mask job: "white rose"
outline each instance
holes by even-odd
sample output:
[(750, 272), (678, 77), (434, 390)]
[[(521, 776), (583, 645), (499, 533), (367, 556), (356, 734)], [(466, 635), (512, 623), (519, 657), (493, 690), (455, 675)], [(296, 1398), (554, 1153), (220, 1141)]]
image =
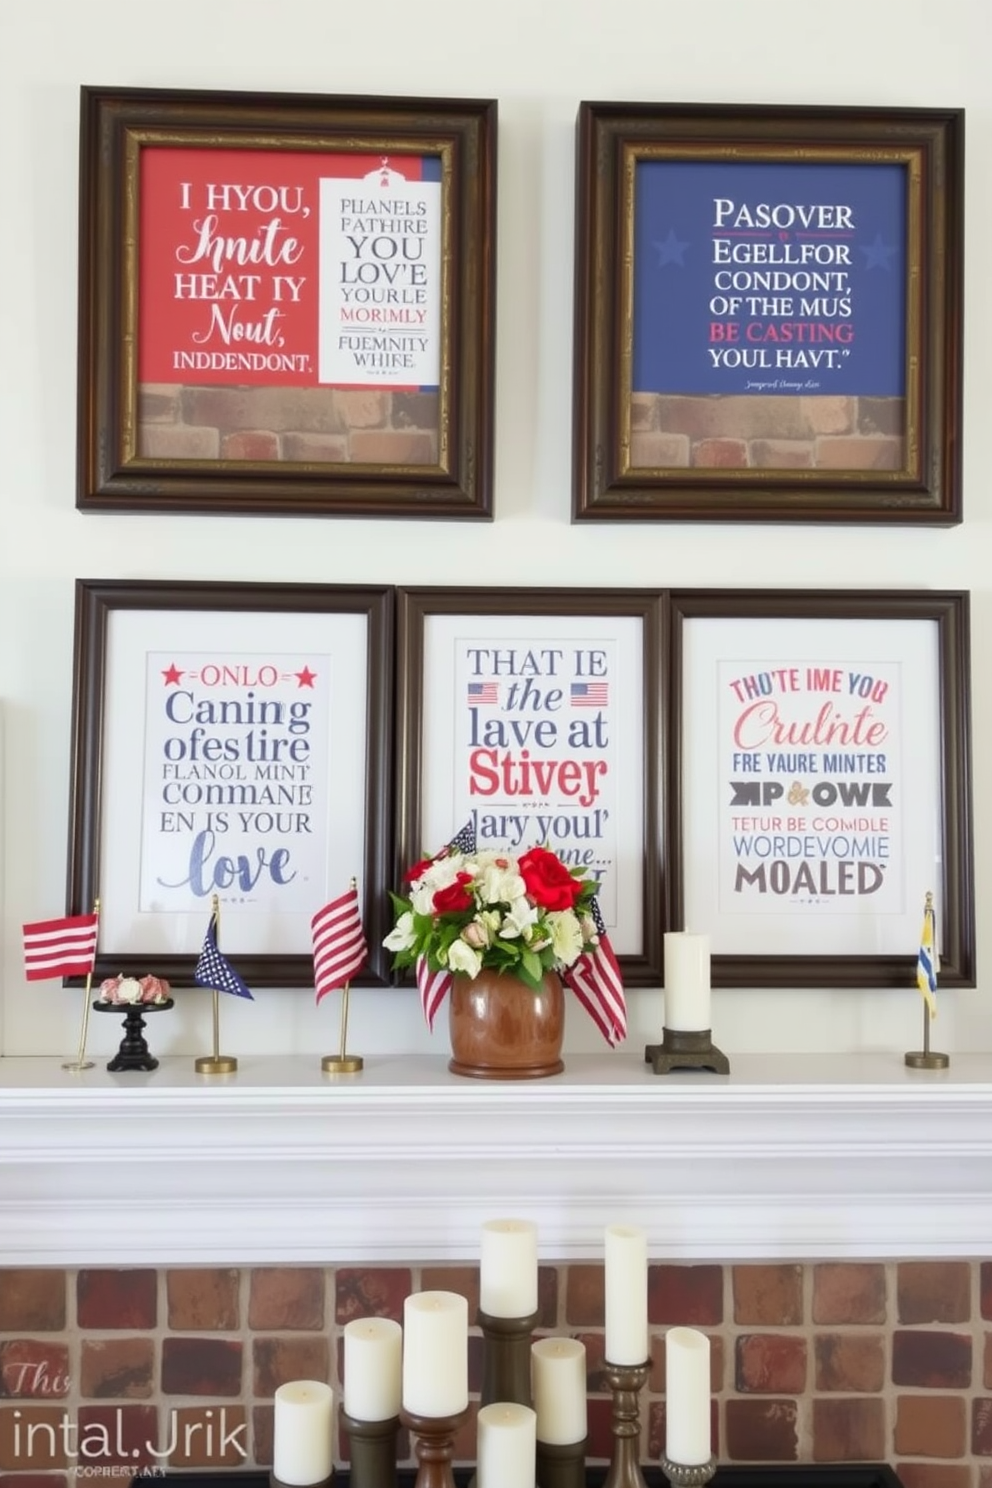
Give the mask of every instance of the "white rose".
[(449, 948), (448, 955), (448, 966), (451, 971), (461, 973), (471, 977), (477, 976), (482, 968), (482, 956), (464, 940), (460, 938), (454, 941)]
[(130, 977), (121, 977), (117, 993), (117, 1001), (124, 1003), (139, 1003), (142, 999), (142, 988), (138, 979)]
[(521, 897), (510, 904), (508, 911), (504, 916), (500, 928), (501, 937), (510, 939), (522, 936), (529, 938), (527, 933), (538, 920), (538, 909), (525, 898)]
[(567, 967), (573, 964), (582, 952), (583, 940), (582, 930), (575, 914), (571, 911), (552, 911), (546, 915), (546, 924), (551, 936), (552, 950), (557, 960)]
[(388, 949), (395, 952), (407, 950), (414, 945), (416, 938), (414, 930), (414, 921), (412, 912), (405, 912), (400, 915), (394, 928), (382, 943)]

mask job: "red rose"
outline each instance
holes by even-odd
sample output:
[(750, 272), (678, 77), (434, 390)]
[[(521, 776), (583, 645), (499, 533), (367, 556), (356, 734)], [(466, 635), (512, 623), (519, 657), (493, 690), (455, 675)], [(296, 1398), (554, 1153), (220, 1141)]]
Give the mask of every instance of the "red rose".
[(571, 910), (582, 892), (582, 885), (553, 853), (542, 847), (534, 847), (520, 858), (518, 866), (529, 896), (539, 907), (554, 911)]
[(434, 860), (431, 857), (420, 861), (407, 870), (404, 876), (406, 881), (410, 883), (416, 882), (433, 864)]
[(456, 913), (470, 909), (474, 903), (465, 886), (472, 882), (472, 874), (458, 872), (455, 882), (435, 892), (432, 902), (435, 914)]

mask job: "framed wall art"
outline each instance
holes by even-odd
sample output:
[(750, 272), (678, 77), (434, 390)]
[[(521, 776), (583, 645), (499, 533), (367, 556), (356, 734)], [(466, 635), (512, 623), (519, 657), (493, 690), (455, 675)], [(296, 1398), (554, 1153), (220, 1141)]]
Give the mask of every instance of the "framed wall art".
[(565, 589), (405, 588), (397, 596), (398, 706), (398, 877), (412, 863), (438, 850), (469, 822), (479, 846), (518, 852), (544, 844), (568, 862), (584, 866), (600, 880), (599, 904), (628, 985), (657, 985), (660, 976), (663, 921), (662, 840), (662, 733), (664, 598), (658, 591)]
[(384, 950), (391, 793), (393, 591), (387, 587), (79, 580), (76, 589), (68, 912), (77, 913), (101, 901), (97, 976), (153, 972), (188, 986), (216, 893), (220, 902), (222, 947), (249, 985), (313, 985), (311, 917), (356, 878), (371, 960), (358, 980), (375, 986), (388, 980)]
[(960, 520), (964, 115), (962, 110), (583, 103), (579, 109), (574, 436), (574, 515), (577, 520), (792, 521), (952, 525)]
[(969, 704), (969, 597), (965, 592), (749, 591), (672, 591), (672, 769), (669, 876), (673, 925), (710, 933), (714, 986), (913, 987), (927, 892), (934, 893), (941, 986), (975, 986), (975, 946)]
[(83, 88), (81, 97), (78, 508), (85, 510), (489, 518), (491, 510), (494, 329), (496, 103), (487, 101)]

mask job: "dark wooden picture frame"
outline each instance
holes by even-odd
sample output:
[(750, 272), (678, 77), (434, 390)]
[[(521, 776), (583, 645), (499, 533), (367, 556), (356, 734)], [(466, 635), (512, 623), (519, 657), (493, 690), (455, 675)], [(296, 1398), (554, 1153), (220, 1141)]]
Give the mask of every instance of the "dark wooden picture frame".
[[(67, 896), (67, 913), (87, 912), (100, 900), (100, 939), (94, 977), (155, 974), (188, 987), (210, 913), (212, 891), (219, 893), (222, 945), (249, 986), (313, 986), (310, 917), (356, 877), (370, 959), (356, 983), (387, 985), (388, 876), (391, 869), (394, 590), (388, 586), (360, 586), (77, 580), (76, 595)], [(151, 872), (168, 863), (167, 877)]]
[[(609, 897), (601, 895), (601, 906), (627, 985), (658, 985), (661, 974), (664, 907), (664, 667), (667, 606), (662, 590), (411, 587), (397, 590), (397, 885), (411, 863), (440, 848), (464, 823), (467, 805), (459, 797), (461, 771), (468, 782), (466, 799), (478, 783), (477, 843), (521, 851), (537, 842), (565, 852), (573, 841), (600, 843), (584, 861), (595, 868), (599, 849), (613, 866), (613, 908), (634, 918), (636, 945), (628, 945), (611, 920)], [(547, 642), (548, 648), (603, 644), (603, 687), (595, 697), (574, 680), (575, 647), (559, 661), (531, 662), (532, 689), (524, 693), (528, 662), (479, 663), (477, 683), (465, 682), (456, 650), (476, 640), (481, 648), (489, 638), (525, 647), (532, 638)], [(503, 794), (528, 811), (507, 839), (488, 837), (480, 817), (503, 769)], [(588, 727), (599, 730), (594, 747), (603, 751), (603, 763), (573, 763), (550, 784), (560, 748), (588, 749)], [(611, 805), (604, 813), (576, 785), (580, 777), (594, 794), (606, 781)], [(535, 731), (541, 692), (554, 712), (543, 736)], [(617, 708), (624, 723), (626, 756), (612, 755)], [(447, 645), (444, 665), (431, 666), (432, 622), (437, 622), (439, 650)], [(630, 621), (639, 659), (623, 650)], [(558, 818), (562, 800), (574, 800), (575, 817)], [(472, 687), (491, 689), (473, 712)], [(457, 723), (462, 709), (462, 733), (478, 730), (479, 738), (462, 740)], [(436, 779), (433, 793), (427, 781), (428, 764)], [(473, 755), (458, 756), (463, 742)], [(472, 763), (479, 747), (486, 759)], [(558, 792), (559, 806), (546, 804)], [(612, 860), (607, 844), (618, 844)], [(450, 800), (439, 799), (450, 786)]]
[[(941, 987), (974, 987), (976, 970), (970, 723), (969, 602), (968, 592), (673, 590), (671, 594), (669, 857), (670, 925), (710, 932), (714, 987), (914, 987), (926, 891), (934, 892)], [(756, 948), (764, 939), (786, 945), (791, 936), (794, 948), (780, 955)], [(870, 897), (882, 885), (887, 923)], [(891, 888), (883, 879), (891, 860), (899, 875)], [(768, 930), (775, 905), (786, 906), (778, 925)]]
[(81, 96), (78, 464), (77, 507), (84, 511), (168, 511), (278, 515), (490, 518), (492, 513), (495, 275), (496, 101), (387, 98), (83, 87)]
[(691, 105), (583, 102), (578, 113), (573, 460), (574, 520), (848, 522), (950, 525), (961, 522), (961, 453), (964, 112), (954, 109)]

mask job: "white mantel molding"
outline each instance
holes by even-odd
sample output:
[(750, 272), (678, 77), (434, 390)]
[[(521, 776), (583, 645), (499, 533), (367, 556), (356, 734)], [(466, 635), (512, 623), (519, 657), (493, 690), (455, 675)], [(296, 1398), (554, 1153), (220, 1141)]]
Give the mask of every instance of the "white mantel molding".
[(451, 1076), (440, 1057), (379, 1056), (356, 1076), (324, 1076), (317, 1058), (242, 1058), (237, 1074), (220, 1078), (195, 1075), (192, 1059), (169, 1058), (152, 1074), (67, 1073), (49, 1058), (0, 1058), (0, 1265), (417, 1263), (476, 1259), (482, 1221), (508, 1215), (536, 1220), (543, 1260), (595, 1259), (601, 1255), (604, 1224), (620, 1220), (646, 1227), (652, 1259), (745, 1260), (988, 1255), (992, 1246), (992, 1055), (955, 1055), (947, 1072), (909, 1071), (900, 1054), (732, 1056), (729, 1077), (700, 1072), (655, 1076), (633, 1054), (570, 1057), (565, 1075), (534, 1082), (480, 1082)]

